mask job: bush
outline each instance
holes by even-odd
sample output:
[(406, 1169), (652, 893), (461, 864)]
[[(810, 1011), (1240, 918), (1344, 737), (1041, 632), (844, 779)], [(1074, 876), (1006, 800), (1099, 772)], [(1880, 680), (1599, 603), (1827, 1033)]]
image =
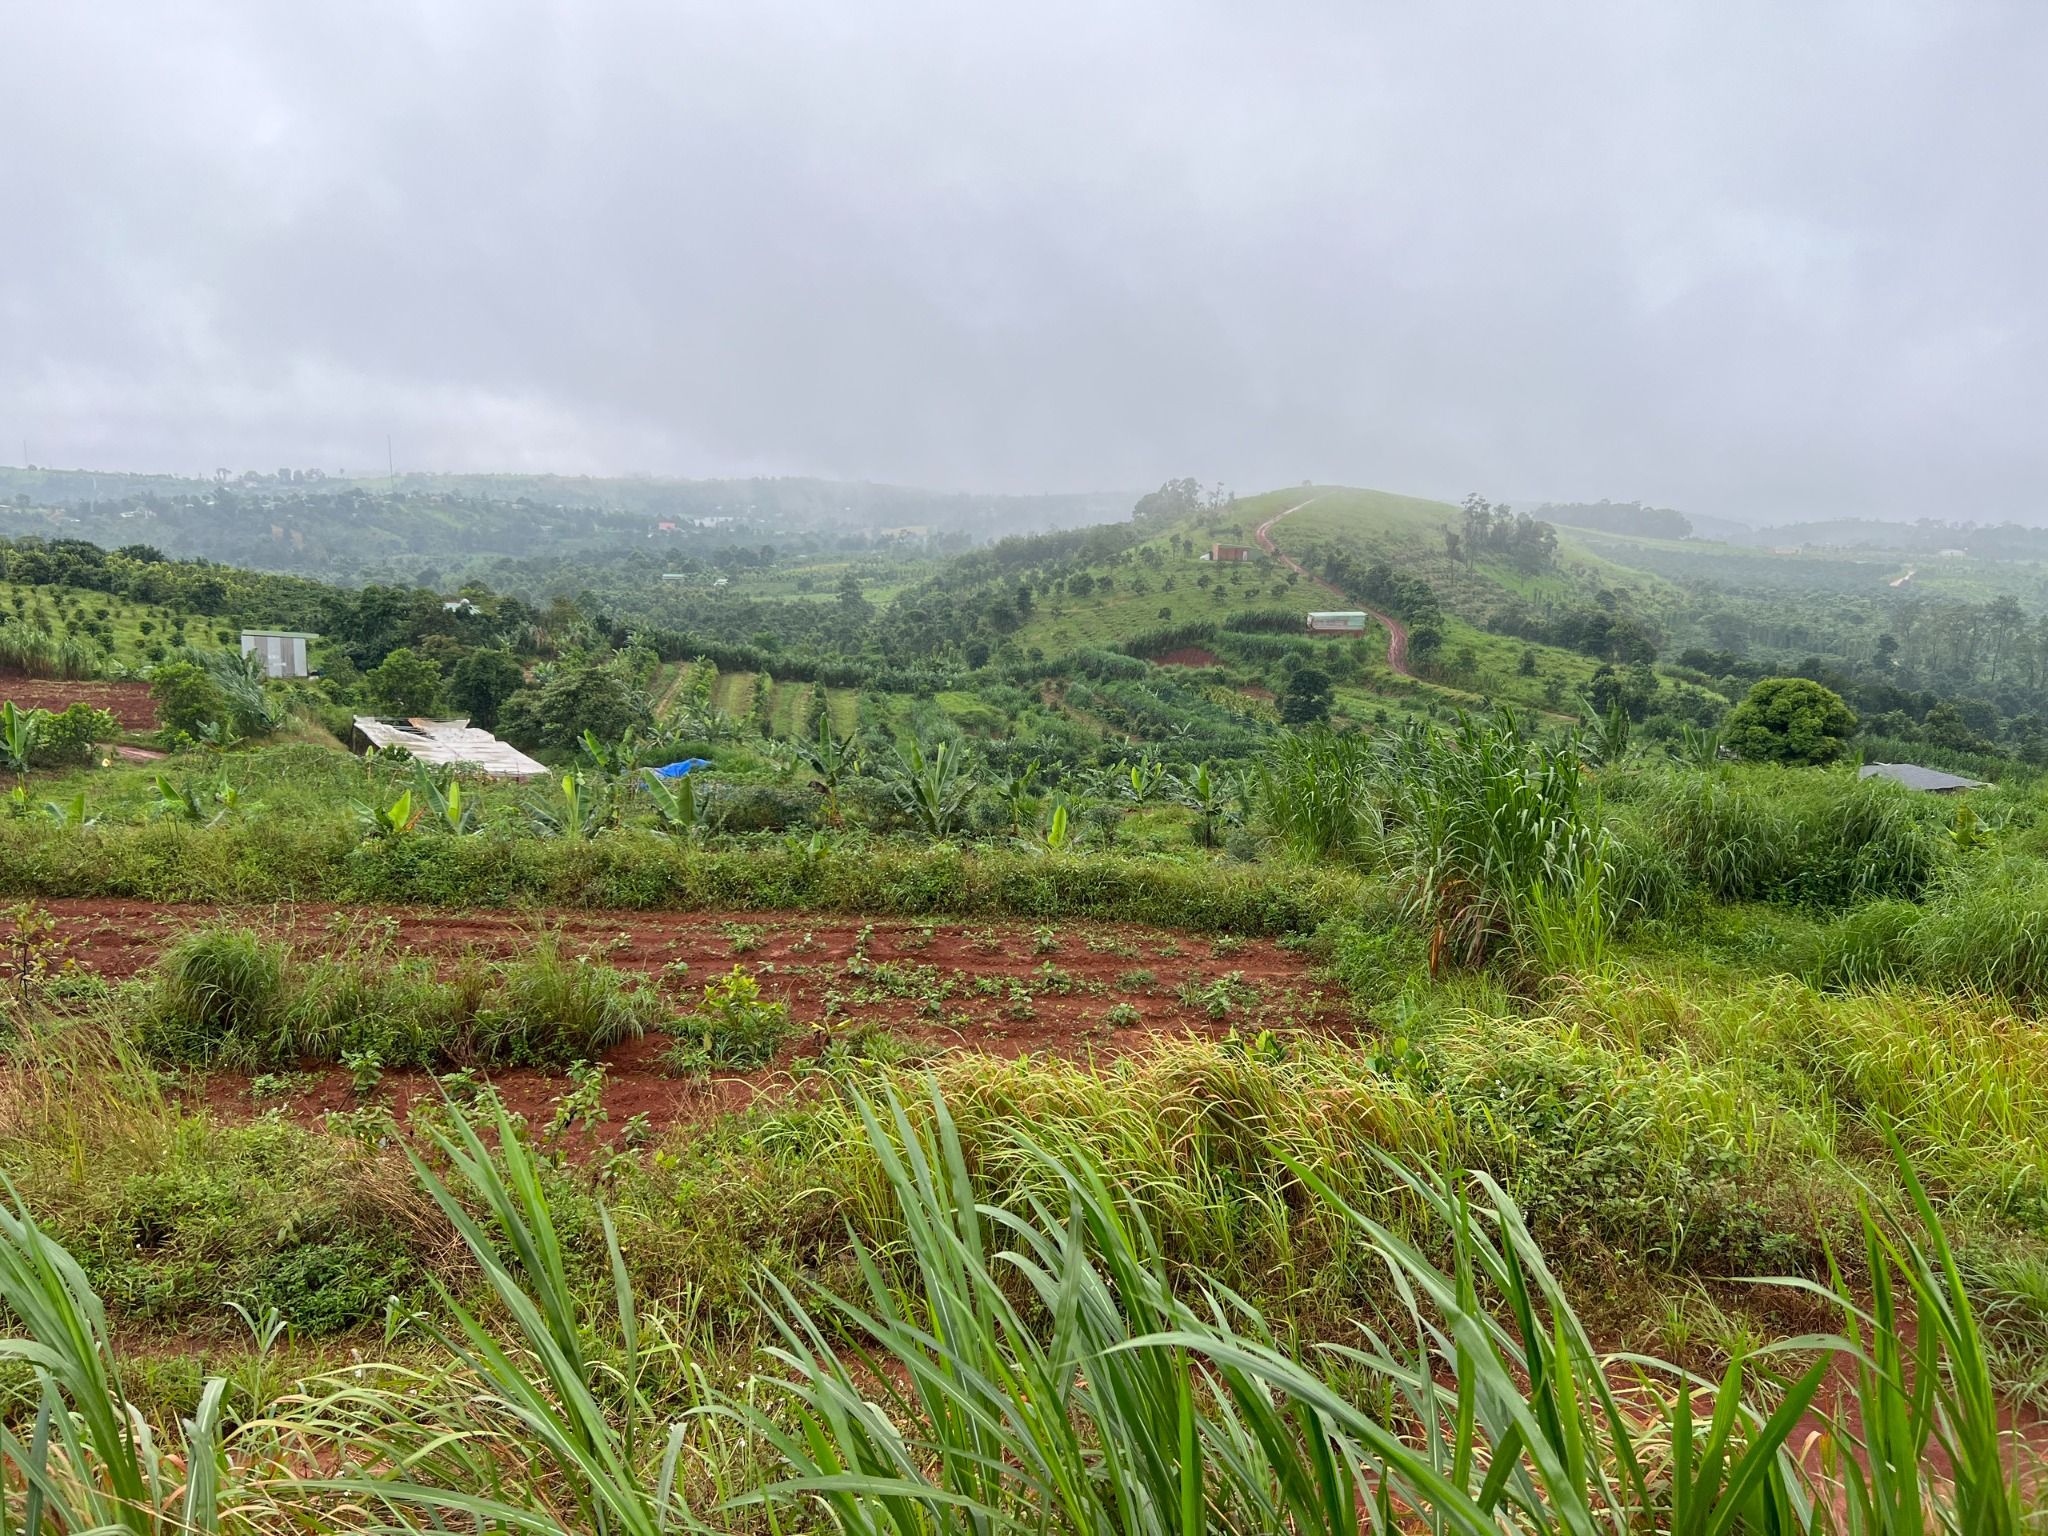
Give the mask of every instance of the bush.
[(713, 1065), (744, 1070), (766, 1066), (790, 1031), (789, 1011), (786, 1003), (762, 999), (757, 978), (736, 964), (729, 973), (704, 987), (702, 1007), (676, 1024), (680, 1038), (668, 1056), (671, 1065), (682, 1071), (699, 1072)]
[(1932, 888), (1954, 857), (1954, 843), (1941, 829), (1942, 808), (1895, 784), (1854, 779), (1841, 772), (1796, 774), (1733, 768), (1706, 773), (1669, 770), (1614, 781), (1617, 793), (1627, 798), (1691, 880), (1718, 900), (1789, 902), (1821, 907), (1842, 907), (1881, 898), (1917, 900)]
[(900, 915), (1108, 919), (1262, 936), (1307, 932), (1359, 897), (1359, 877), (1343, 870), (1181, 862), (1133, 857), (881, 846), (837, 848), (814, 860), (780, 847), (705, 852), (642, 828), (610, 831), (585, 841), (506, 836), (384, 838), (357, 843), (340, 822), (261, 816), (201, 828), (167, 821), (64, 830), (32, 820), (0, 818), (0, 893), (16, 897), (129, 898), (162, 901), (249, 904), (286, 900), (466, 907), (538, 906), (683, 911), (787, 908)]
[(39, 765), (76, 765), (90, 761), (94, 743), (112, 740), (120, 734), (119, 723), (111, 713), (82, 701), (75, 701), (62, 711), (43, 715), (36, 722), (32, 760)]

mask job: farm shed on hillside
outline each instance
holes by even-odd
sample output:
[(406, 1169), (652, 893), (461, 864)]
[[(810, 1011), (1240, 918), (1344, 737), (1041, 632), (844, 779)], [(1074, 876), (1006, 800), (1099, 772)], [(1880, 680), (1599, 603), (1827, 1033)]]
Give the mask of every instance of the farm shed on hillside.
[(1334, 612), (1311, 612), (1307, 614), (1306, 625), (1308, 632), (1322, 634), (1362, 634), (1368, 626), (1369, 615), (1361, 611), (1338, 611)]
[(529, 778), (547, 775), (547, 767), (463, 719), (439, 721), (421, 718), (394, 720), (358, 715), (353, 721), (355, 733), (372, 748), (399, 747), (420, 761), (436, 765), (473, 767), (494, 777)]
[(1984, 782), (1917, 765), (1885, 763), (1864, 765), (1859, 771), (1859, 779), (1882, 777), (1916, 790), (1935, 793), (1956, 793), (1989, 786)]
[(309, 675), (308, 644), (318, 636), (301, 632), (244, 629), (240, 637), (240, 649), (244, 656), (256, 655), (261, 662), (267, 678), (303, 678)]
[(1214, 543), (1211, 549), (1209, 558), (1216, 563), (1245, 563), (1251, 559), (1251, 551), (1248, 547), (1229, 544)]

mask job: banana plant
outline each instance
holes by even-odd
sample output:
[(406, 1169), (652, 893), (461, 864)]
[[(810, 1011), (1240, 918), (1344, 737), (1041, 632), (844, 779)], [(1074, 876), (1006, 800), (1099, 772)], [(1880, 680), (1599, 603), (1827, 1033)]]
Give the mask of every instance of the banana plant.
[(1036, 758), (998, 778), (993, 786), (1009, 812), (1012, 836), (1022, 837), (1025, 820), (1033, 814), (1035, 807), (1035, 791), (1041, 772), (1041, 761)]
[(699, 794), (694, 775), (685, 775), (677, 779), (665, 779), (651, 769), (641, 769), (641, 777), (648, 790), (658, 819), (665, 832), (700, 841), (710, 829), (710, 794)]
[(1055, 852), (1068, 850), (1074, 844), (1069, 807), (1064, 803), (1059, 803), (1052, 808), (1043, 833), (1043, 840), (1046, 847)]
[(157, 797), (151, 813), (158, 818), (176, 820), (196, 825), (208, 820), (205, 804), (196, 789), (189, 784), (175, 785), (164, 775), (159, 774), (153, 778)]
[(471, 834), (479, 830), (475, 806), (465, 798), (460, 781), (450, 777), (445, 788), (426, 763), (416, 765), (414, 791), (423, 811), (423, 819), (439, 829), (458, 836)]
[(637, 733), (630, 728), (615, 742), (607, 743), (597, 736), (593, 730), (586, 728), (579, 738), (580, 749), (591, 767), (602, 777), (609, 778), (625, 773), (631, 767), (641, 745)]
[(0, 705), (0, 767), (18, 776), (26, 775), (34, 754), (39, 724), (45, 712), (34, 708), (22, 709), (9, 699)]
[(67, 801), (51, 801), (44, 804), (44, 811), (59, 828), (76, 829), (95, 824), (96, 819), (86, 816), (86, 798), (82, 789)]
[(529, 805), (529, 813), (535, 827), (544, 834), (581, 840), (591, 838), (614, 821), (617, 805), (606, 781), (589, 782), (580, 772), (573, 771), (563, 775), (559, 785), (559, 800), (538, 799)]
[(806, 874), (819, 863), (830, 851), (830, 841), (823, 829), (813, 829), (806, 839), (793, 834), (786, 835), (784, 839), (785, 850)]
[(1719, 729), (1707, 729), (1688, 722), (1681, 724), (1679, 737), (1673, 751), (1680, 760), (1703, 771), (1712, 767), (1719, 759), (1725, 733)]
[(1198, 841), (1203, 848), (1215, 848), (1219, 840), (1218, 831), (1228, 815), (1231, 801), (1230, 789), (1220, 774), (1214, 772), (1206, 761), (1180, 780), (1180, 799), (1196, 813)]
[(1603, 714), (1588, 700), (1584, 700), (1590, 734), (1589, 753), (1602, 764), (1610, 766), (1619, 763), (1627, 753), (1632, 733), (1632, 722), (1619, 701), (1615, 703)]
[(798, 748), (804, 761), (815, 776), (815, 782), (824, 794), (829, 818), (837, 825), (843, 822), (840, 794), (845, 783), (860, 772), (862, 753), (858, 739), (850, 733), (842, 738), (834, 734), (828, 719), (821, 719), (814, 739), (801, 742)]
[(1146, 758), (1120, 765), (1117, 775), (1117, 791), (1141, 807), (1151, 802), (1168, 781), (1168, 771), (1164, 764), (1155, 759)]
[(896, 767), (890, 783), (899, 805), (917, 826), (934, 839), (945, 840), (957, 825), (977, 787), (977, 779), (967, 758), (966, 749), (957, 742), (939, 741), (928, 755), (914, 740), (896, 750)]
[(408, 788), (386, 807), (358, 801), (354, 809), (367, 839), (394, 838), (410, 833), (421, 818), (421, 811), (415, 808), (412, 792)]

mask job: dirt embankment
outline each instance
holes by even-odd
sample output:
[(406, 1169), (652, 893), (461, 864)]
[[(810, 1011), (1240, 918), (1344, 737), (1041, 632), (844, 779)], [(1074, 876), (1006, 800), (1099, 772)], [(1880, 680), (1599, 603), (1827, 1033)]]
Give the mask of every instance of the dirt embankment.
[[(1255, 538), (1265, 552), (1302, 576), (1329, 591), (1348, 604), (1354, 600), (1334, 584), (1310, 572), (1291, 557), (1279, 551), (1269, 533), (1275, 523), (1321, 498), (1312, 497), (1269, 518), (1255, 530)], [(1389, 636), (1388, 667), (1399, 676), (1416, 677), (1408, 661), (1408, 631), (1401, 621), (1385, 613), (1365, 607), (1366, 612), (1387, 630)]]
[[(1127, 1053), (1163, 1036), (1339, 1029), (1349, 1017), (1340, 994), (1314, 981), (1303, 958), (1264, 940), (1215, 939), (1132, 925), (880, 921), (781, 912), (708, 914), (443, 912), (302, 905), (222, 913), (206, 908), (133, 902), (49, 902), (66, 954), (79, 968), (118, 980), (145, 972), (184, 932), (223, 916), (276, 934), (306, 953), (333, 948), (341, 929), (386, 922), (391, 954), (431, 956), (451, 968), (463, 958), (505, 959), (530, 949), (538, 933), (557, 932), (566, 951), (649, 979), (687, 1013), (705, 985), (739, 965), (755, 976), (764, 995), (789, 1005), (792, 1036), (769, 1069), (694, 1079), (672, 1075), (661, 1062), (672, 1038), (658, 1032), (607, 1052), (606, 1122), (595, 1139), (610, 1141), (638, 1114), (655, 1130), (745, 1106), (761, 1095), (786, 1093), (834, 1042), (914, 1058), (957, 1048), (1011, 1058), (1033, 1052), (1079, 1060)], [(199, 1091), (221, 1113), (254, 1113), (274, 1106), (307, 1120), (360, 1105), (345, 1071), (310, 1065), (304, 1072), (269, 1078), (259, 1101), (247, 1076), (214, 1072)], [(487, 1074), (513, 1109), (544, 1117), (568, 1086), (560, 1073), (515, 1070)], [(427, 1074), (390, 1072), (374, 1098), (402, 1116), (415, 1100), (441, 1092)]]

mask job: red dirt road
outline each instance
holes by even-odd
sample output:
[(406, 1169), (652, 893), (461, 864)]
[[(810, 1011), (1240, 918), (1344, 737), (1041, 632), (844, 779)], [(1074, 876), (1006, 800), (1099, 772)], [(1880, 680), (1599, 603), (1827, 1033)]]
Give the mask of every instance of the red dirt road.
[[(1277, 522), (1322, 498), (1316, 496), (1290, 507), (1268, 519), (1255, 530), (1254, 537), (1266, 553), (1348, 603), (1355, 600), (1332, 583), (1309, 572), (1291, 557), (1279, 551), (1269, 533)], [(1385, 613), (1367, 608), (1366, 612), (1387, 630), (1389, 636), (1388, 665), (1398, 676), (1416, 677), (1408, 662), (1408, 632), (1400, 621)]]
[[(502, 959), (530, 948), (539, 932), (557, 932), (566, 951), (651, 979), (683, 1014), (696, 1005), (706, 984), (740, 964), (791, 1011), (792, 1037), (769, 1069), (703, 1080), (671, 1076), (660, 1065), (671, 1039), (659, 1032), (608, 1052), (605, 1140), (643, 1112), (654, 1129), (700, 1119), (790, 1091), (808, 1062), (830, 1046), (882, 1034), (912, 1058), (957, 1049), (1008, 1057), (1037, 1053), (1079, 1060), (1137, 1051), (1160, 1037), (1342, 1027), (1349, 1015), (1340, 994), (1313, 981), (1303, 958), (1268, 941), (1218, 939), (1129, 925), (876, 921), (782, 912), (714, 914), (443, 912), (302, 905), (224, 913), (201, 907), (129, 902), (54, 901), (47, 905), (77, 967), (118, 980), (145, 971), (181, 934), (219, 917), (274, 932), (305, 953), (334, 950), (346, 932), (385, 931), (393, 953)], [(244, 1076), (214, 1072), (199, 1091), (217, 1111), (246, 1114), (279, 1104), (300, 1119), (357, 1106), (345, 1073), (329, 1066), (296, 1075), (284, 1092), (257, 1103)], [(568, 1086), (561, 1074), (517, 1070), (489, 1074), (511, 1108), (544, 1118)], [(398, 1113), (440, 1090), (426, 1074), (390, 1072), (376, 1098)]]
[(80, 681), (37, 679), (0, 674), (0, 700), (10, 700), (22, 709), (37, 708), (57, 713), (79, 700), (113, 714), (124, 730), (148, 732), (158, 729), (158, 721), (147, 683), (134, 682)]

